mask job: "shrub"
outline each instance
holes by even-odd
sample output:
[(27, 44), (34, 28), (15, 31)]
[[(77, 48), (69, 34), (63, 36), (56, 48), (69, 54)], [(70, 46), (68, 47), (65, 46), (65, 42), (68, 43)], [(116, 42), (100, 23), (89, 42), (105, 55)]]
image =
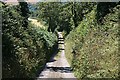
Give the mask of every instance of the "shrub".
[(11, 6), (4, 4), (2, 6), (2, 17), (3, 15), (2, 23), (3, 31), (2, 38), (3, 42), (2, 46), (3, 60), (3, 78), (34, 78), (36, 77), (36, 73), (38, 69), (42, 69), (44, 66), (46, 62), (50, 57), (53, 53), (53, 49), (54, 45), (56, 45), (57, 38), (55, 34), (47, 32), (47, 31), (37, 27), (37, 28), (33, 25), (29, 23), (28, 27), (27, 28), (22, 26), (22, 20), (24, 19), (19, 13), (19, 8), (18, 10), (16, 6)]
[(118, 29), (118, 15), (119, 5), (118, 5), (113, 8), (112, 9), (113, 12), (111, 12), (105, 15), (104, 18), (103, 24), (101, 25), (98, 24), (96, 18), (96, 11), (97, 7), (95, 6), (94, 6), (92, 11), (87, 14), (76, 29), (72, 30), (65, 40), (65, 45), (66, 45), (65, 49), (67, 57), (67, 58), (71, 64), (76, 77), (82, 80), (82, 79), (95, 78), (117, 78), (119, 75), (119, 58), (118, 43), (119, 37), (118, 39), (119, 34)]

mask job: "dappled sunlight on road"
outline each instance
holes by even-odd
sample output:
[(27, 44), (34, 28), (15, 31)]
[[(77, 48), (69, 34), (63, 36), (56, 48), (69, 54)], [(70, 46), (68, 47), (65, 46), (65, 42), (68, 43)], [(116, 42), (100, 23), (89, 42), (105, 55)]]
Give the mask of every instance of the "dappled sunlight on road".
[(62, 34), (62, 32), (58, 32), (58, 37), (59, 35), (58, 40), (58, 46), (59, 44), (58, 50), (61, 51), (60, 56), (58, 59), (55, 59), (55, 55), (48, 63), (47, 62), (45, 68), (44, 69), (41, 73), (37, 78), (38, 78), (38, 80), (42, 78), (62, 78), (60, 79), (67, 78), (73, 78), (70, 80), (76, 80), (76, 78), (72, 72), (72, 69), (69, 64), (65, 56), (64, 45), (64, 40)]

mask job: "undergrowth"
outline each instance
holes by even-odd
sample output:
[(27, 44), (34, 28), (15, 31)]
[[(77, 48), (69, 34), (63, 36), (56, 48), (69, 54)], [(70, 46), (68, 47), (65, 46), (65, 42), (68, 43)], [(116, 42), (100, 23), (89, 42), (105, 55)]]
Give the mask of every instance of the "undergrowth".
[(78, 26), (78, 27), (71, 31), (69, 35), (66, 37), (65, 44), (65, 50), (66, 56), (68, 60), (72, 67), (76, 77), (80, 79), (97, 78), (115, 78), (119, 77), (119, 57), (120, 59), (118, 48), (118, 41), (119, 37), (118, 30), (118, 14), (120, 7), (120, 5), (118, 5), (111, 9), (111, 12), (107, 13), (104, 17), (103, 24), (98, 24), (97, 21), (96, 17), (97, 11), (97, 6), (96, 4), (93, 8), (93, 10), (85, 16)]
[(28, 27), (27, 28), (22, 26), (23, 17), (19, 14), (19, 8), (18, 8), (15, 6), (8, 6), (10, 5), (0, 3), (1, 4), (2, 4), (2, 40), (2, 56), (3, 60), (2, 65), (2, 78), (35, 78), (38, 70), (43, 68), (46, 62), (50, 58), (54, 51), (55, 46), (57, 41), (57, 37), (55, 34), (48, 32), (48, 31), (35, 26), (29, 23)]

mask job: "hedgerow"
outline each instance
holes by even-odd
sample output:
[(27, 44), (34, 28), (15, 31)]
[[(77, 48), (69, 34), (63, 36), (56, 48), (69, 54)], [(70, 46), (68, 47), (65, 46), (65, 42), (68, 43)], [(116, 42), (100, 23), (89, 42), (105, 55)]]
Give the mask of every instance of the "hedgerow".
[(46, 30), (36, 27), (33, 25), (29, 23), (28, 27), (27, 28), (23, 26), (22, 27), (22, 22), (24, 18), (24, 17), (20, 15), (19, 11), (19, 6), (8, 5), (6, 4), (0, 3), (2, 6), (2, 42), (2, 53), (3, 61), (2, 68), (3, 72), (2, 77), (5, 78), (35, 78), (37, 73), (38, 68), (39, 69), (42, 70), (46, 62), (51, 56), (53, 53), (53, 48), (55, 47), (57, 39), (56, 35), (52, 33), (46, 31)]

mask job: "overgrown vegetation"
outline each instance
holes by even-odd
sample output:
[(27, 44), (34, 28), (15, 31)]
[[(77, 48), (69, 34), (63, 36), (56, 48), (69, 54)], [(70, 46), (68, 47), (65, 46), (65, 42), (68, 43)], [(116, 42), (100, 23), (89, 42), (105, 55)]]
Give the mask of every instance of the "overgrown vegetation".
[[(18, 2), (21, 4), (17, 5), (8, 5), (4, 3), (0, 3), (0, 6), (2, 6), (2, 10), (1, 10), (3, 15), (2, 26), (3, 31), (2, 38), (3, 42), (2, 46), (3, 60), (3, 78), (15, 77), (16, 78), (34, 77), (36, 76), (35, 72), (39, 69), (38, 68), (42, 69), (42, 68), (46, 62), (57, 48), (55, 45), (56, 45), (57, 40), (57, 36), (55, 35), (58, 31), (62, 31), (65, 39), (65, 50), (66, 56), (73, 69), (74, 72), (77, 78), (81, 79), (96, 78), (115, 78), (120, 77), (119, 67), (120, 61), (119, 62), (120, 57), (119, 50), (119, 36), (120, 36), (118, 28), (118, 15), (120, 10), (120, 6), (119, 3), (103, 3), (85, 2), (87, 3), (81, 2), (82, 3), (76, 2), (67, 2), (69, 3), (59, 2), (58, 3), (52, 2), (40, 3), (34, 4), (34, 8), (31, 4), (27, 8), (27, 3), (22, 3)], [(40, 20), (46, 23), (48, 27), (47, 30), (41, 28), (31, 24), (28, 20), (29, 15), (30, 16), (38, 20), (39, 21)], [(29, 7), (33, 7), (33, 10), (29, 13), (28, 9)], [(56, 58), (60, 56), (60, 54), (56, 57)]]
[(19, 5), (13, 6), (14, 5), (9, 5), (2, 3), (0, 3), (1, 6), (2, 4), (2, 18), (3, 16), (2, 23), (2, 30), (3, 34), (2, 35), (2, 55), (3, 61), (2, 68), (3, 72), (2, 77), (5, 78), (35, 78), (36, 76), (36, 72), (38, 69), (42, 69), (42, 68), (46, 62), (50, 57), (53, 53), (53, 48), (54, 50), (55, 46), (57, 39), (56, 35), (52, 33), (46, 31), (46, 30), (36, 27), (33, 25), (29, 23), (27, 27), (25, 27), (22, 25), (25, 18), (25, 16), (23, 16), (19, 13), (20, 11)]
[[(73, 29), (79, 24), (79, 21), (81, 21), (84, 15), (88, 13), (90, 11), (91, 11), (93, 5), (94, 7), (95, 3), (87, 3), (89, 2), (83, 3), (70, 2), (66, 3), (62, 2), (55, 3), (57, 2), (49, 2), (43, 3), (45, 2), (39, 2), (41, 3), (37, 3), (36, 6), (36, 11), (33, 13), (35, 13), (34, 17), (36, 17), (40, 19), (41, 21), (41, 19), (47, 23), (48, 25), (48, 31), (50, 32), (63, 31), (65, 36)], [(86, 6), (88, 7), (85, 7)]]
[[(96, 4), (93, 8), (92, 6), (92, 11), (88, 12), (78, 26), (78, 27), (71, 31), (69, 35), (67, 37), (65, 41), (65, 46), (66, 56), (70, 64), (71, 64), (77, 78), (81, 79), (96, 78), (118, 78), (120, 74), (119, 73), (119, 62), (120, 64), (119, 57), (120, 59), (119, 52), (119, 44), (118, 46), (119, 36), (120, 36), (118, 30), (118, 13), (120, 9), (120, 5), (119, 5), (116, 3), (107, 3), (110, 5), (107, 5), (103, 3), (98, 3), (100, 4)], [(110, 6), (105, 8), (101, 8), (101, 7)], [(105, 12), (103, 11), (108, 10)], [(99, 15), (99, 20), (98, 18)], [(113, 7), (109, 7), (111, 6)], [(103, 24), (100, 24), (101, 23)]]

